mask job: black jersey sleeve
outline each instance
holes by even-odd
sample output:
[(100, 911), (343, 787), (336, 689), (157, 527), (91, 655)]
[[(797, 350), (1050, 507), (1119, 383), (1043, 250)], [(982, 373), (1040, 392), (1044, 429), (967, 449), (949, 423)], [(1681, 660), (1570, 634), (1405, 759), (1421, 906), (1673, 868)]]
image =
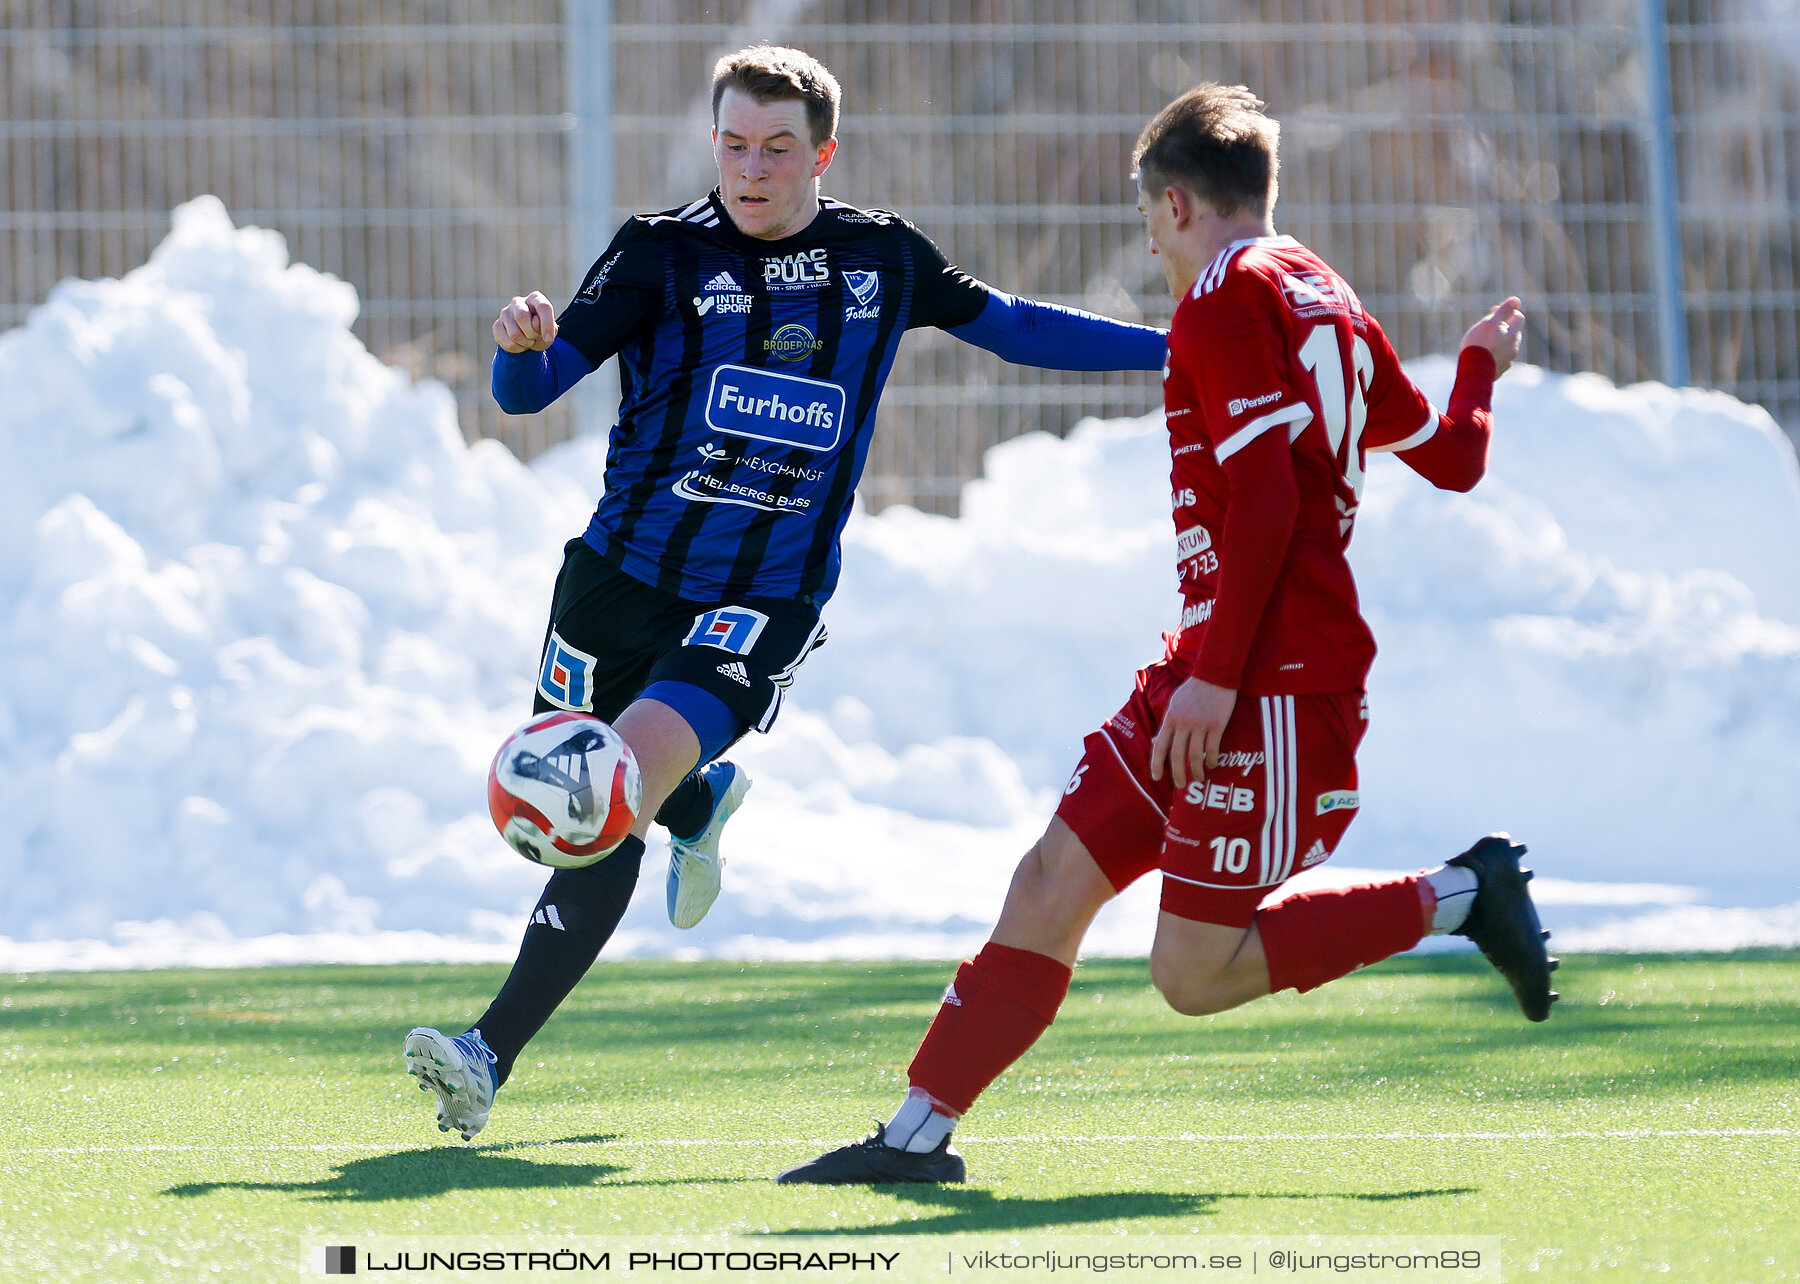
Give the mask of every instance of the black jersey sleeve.
[(635, 333), (652, 319), (663, 288), (667, 250), (642, 219), (633, 218), (622, 227), (604, 254), (590, 268), (579, 291), (557, 319), (558, 333), (596, 367), (621, 350)]
[(934, 243), (910, 223), (900, 221), (904, 236), (910, 241), (916, 273), (916, 302), (909, 320), (909, 328), (933, 326), (947, 329), (971, 322), (981, 315), (992, 293), (990, 287), (950, 263)]

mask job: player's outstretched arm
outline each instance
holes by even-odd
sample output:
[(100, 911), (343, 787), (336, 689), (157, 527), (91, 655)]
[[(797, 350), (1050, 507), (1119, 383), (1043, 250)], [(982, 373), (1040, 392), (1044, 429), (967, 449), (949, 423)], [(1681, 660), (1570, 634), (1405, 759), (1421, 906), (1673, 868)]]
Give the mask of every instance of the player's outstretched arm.
[(1510, 297), (1492, 307), (1464, 336), (1447, 413), (1442, 414), (1413, 440), (1370, 449), (1392, 449), (1411, 468), (1438, 488), (1462, 492), (1470, 491), (1485, 473), (1492, 432), (1491, 396), (1495, 380), (1508, 369), (1521, 350), (1525, 320), (1518, 297)]
[(1486, 350), (1495, 360), (1494, 378), (1504, 373), (1519, 355), (1524, 334), (1525, 316), (1521, 309), (1521, 300), (1514, 295), (1495, 305), (1467, 331), (1460, 346), (1464, 349), (1478, 347)]
[(948, 329), (948, 333), (1014, 363), (1056, 369), (1091, 371), (1136, 369), (1160, 371), (1166, 359), (1167, 336), (1164, 330), (1115, 320), (1080, 310), (992, 291), (986, 304), (976, 320)]

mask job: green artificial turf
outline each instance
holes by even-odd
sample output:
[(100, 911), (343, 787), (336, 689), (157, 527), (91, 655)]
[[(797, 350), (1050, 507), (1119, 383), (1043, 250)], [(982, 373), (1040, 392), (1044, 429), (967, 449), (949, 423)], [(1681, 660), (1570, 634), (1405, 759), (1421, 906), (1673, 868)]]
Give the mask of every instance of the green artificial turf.
[(774, 1172), (860, 1134), (904, 1092), (906, 1064), (952, 970), (947, 964), (601, 963), (521, 1061), (485, 1132), (470, 1145), (437, 1133), (430, 1103), (401, 1072), (400, 1038), (415, 1023), (460, 1029), (491, 997), (503, 968), (431, 966), (29, 975), (0, 980), (0, 1275), (132, 1278), (293, 1277), (314, 1244), (371, 1242), (373, 1236), (540, 1239), (727, 1234), (792, 1245), (794, 1232), (828, 1233), (841, 1246), (898, 1235), (920, 1252), (959, 1242), (1064, 1243), (1073, 1234), (1152, 1244), (1151, 1236), (1297, 1236), (1500, 1237), (1506, 1276), (1743, 1281), (1800, 1277), (1799, 953), (1568, 958), (1557, 978), (1565, 996), (1547, 1025), (1528, 1025), (1480, 957), (1449, 953), (1395, 959), (1306, 996), (1283, 994), (1213, 1018), (1184, 1019), (1164, 1008), (1139, 960), (1084, 963), (1056, 1026), (982, 1101), (957, 1135), (971, 1174), (968, 1186), (848, 1190), (775, 1186)]

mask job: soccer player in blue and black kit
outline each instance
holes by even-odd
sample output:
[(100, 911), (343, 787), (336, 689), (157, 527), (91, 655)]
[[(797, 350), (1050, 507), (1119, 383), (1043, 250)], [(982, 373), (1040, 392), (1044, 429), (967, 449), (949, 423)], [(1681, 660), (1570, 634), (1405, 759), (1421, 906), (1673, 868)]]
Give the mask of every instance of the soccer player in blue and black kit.
[(453, 1037), (423, 1026), (406, 1037), (408, 1070), (438, 1094), (438, 1125), (470, 1139), (480, 1129), (517, 1056), (589, 968), (628, 907), (653, 816), (672, 835), (667, 908), (676, 927), (691, 927), (707, 913), (720, 887), (719, 833), (749, 785), (741, 769), (718, 756), (749, 729), (768, 731), (799, 665), (826, 637), (820, 611), (837, 584), (841, 536), (869, 447), (880, 393), (906, 330), (933, 325), (1015, 362), (1068, 370), (1162, 369), (1165, 332), (1003, 294), (957, 270), (919, 230), (893, 214), (820, 198), (819, 183), (835, 152), (839, 86), (826, 67), (799, 50), (757, 45), (720, 59), (713, 74), (714, 144), (720, 187), (683, 208), (628, 220), (559, 317), (541, 292), (514, 299), (495, 322), (494, 397), (508, 413), (537, 412), (608, 358), (618, 355), (622, 399), (607, 458), (606, 489), (584, 535), (566, 545), (542, 657), (535, 707), (589, 711), (611, 723), (634, 749), (643, 777), (643, 808), (630, 837), (600, 862), (550, 877), (503, 989), (467, 1033)]

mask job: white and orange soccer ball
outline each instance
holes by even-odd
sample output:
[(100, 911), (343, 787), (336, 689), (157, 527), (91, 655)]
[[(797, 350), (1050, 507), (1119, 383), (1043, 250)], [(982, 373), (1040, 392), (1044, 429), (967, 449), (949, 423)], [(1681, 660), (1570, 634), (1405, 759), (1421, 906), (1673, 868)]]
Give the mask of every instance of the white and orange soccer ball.
[(642, 804), (640, 769), (628, 743), (606, 722), (583, 712), (552, 711), (535, 716), (512, 733), (499, 749), (489, 772), (488, 793), (491, 817), (504, 840), (528, 860), (554, 868), (577, 868), (595, 863), (611, 852), (630, 832)]

